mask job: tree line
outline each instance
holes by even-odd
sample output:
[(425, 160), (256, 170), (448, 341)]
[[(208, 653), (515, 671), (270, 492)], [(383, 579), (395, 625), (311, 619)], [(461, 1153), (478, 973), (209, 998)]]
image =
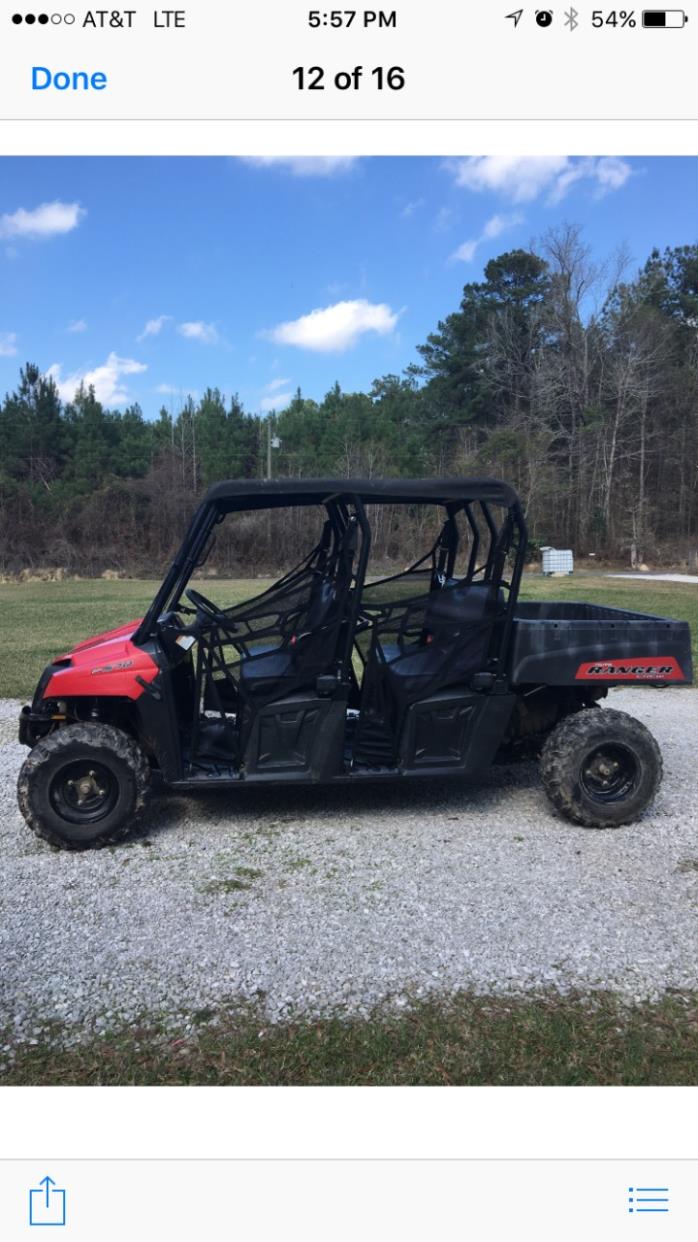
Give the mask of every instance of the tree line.
[[(437, 324), (404, 374), (378, 377), (368, 392), (343, 392), (337, 384), (318, 402), (297, 393), (286, 409), (263, 418), (213, 387), (172, 415), (163, 407), (155, 420), (146, 420), (137, 404), (120, 411), (104, 409), (91, 388), (80, 388), (71, 402), (62, 402), (55, 384), (32, 363), (22, 369), (17, 389), (0, 404), (0, 570), (6, 573), (47, 565), (87, 574), (108, 570), (157, 575), (175, 548), (202, 489), (220, 478), (277, 477), (495, 475), (514, 483), (523, 501), (534, 549), (546, 543), (609, 559), (682, 561), (698, 543), (698, 244), (655, 251), (632, 277), (621, 254), (611, 270), (594, 263), (577, 227), (549, 233), (535, 248), (507, 252), (487, 263), (482, 281), (465, 284), (460, 307)], [(213, 559), (220, 572), (265, 572), (302, 555), (307, 537), (306, 515), (240, 518), (235, 532), (222, 534)], [(389, 511), (381, 515), (375, 553), (382, 560), (408, 560), (420, 515)]]

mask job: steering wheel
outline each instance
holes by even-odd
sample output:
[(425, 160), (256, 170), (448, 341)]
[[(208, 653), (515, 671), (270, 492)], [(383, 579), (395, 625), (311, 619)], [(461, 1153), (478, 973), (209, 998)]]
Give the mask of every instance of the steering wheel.
[(190, 588), (185, 591), (186, 597), (193, 603), (196, 609), (212, 620), (218, 622), (224, 619), (224, 615), (216, 605), (196, 590)]

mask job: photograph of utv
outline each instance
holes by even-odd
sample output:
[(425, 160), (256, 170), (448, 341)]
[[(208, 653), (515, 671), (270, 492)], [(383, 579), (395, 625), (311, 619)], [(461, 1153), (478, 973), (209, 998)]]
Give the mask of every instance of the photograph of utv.
[[(21, 712), (19, 740), (31, 749), (19, 775), (19, 805), (30, 829), (55, 847), (82, 849), (116, 843), (132, 829), (156, 774), (169, 786), (182, 789), (260, 784), (313, 784), (452, 775), (477, 780), (498, 756), (539, 753), (541, 781), (556, 811), (577, 824), (599, 829), (633, 823), (653, 799), (662, 776), (662, 755), (644, 724), (624, 712), (600, 708), (610, 687), (629, 684), (687, 685), (692, 678), (689, 625), (683, 622), (590, 603), (518, 601), (527, 548), (526, 525), (514, 488), (495, 479), (343, 480), (227, 481), (212, 486), (196, 512), (173, 563), (144, 618), (79, 643), (45, 667), (33, 699)], [(319, 538), (303, 561), (255, 599), (222, 609), (188, 583), (211, 549), (218, 524), (239, 514), (299, 507), (316, 509)], [(385, 505), (422, 507), (438, 515), (436, 541), (406, 571), (378, 580), (367, 575), (374, 517)]]

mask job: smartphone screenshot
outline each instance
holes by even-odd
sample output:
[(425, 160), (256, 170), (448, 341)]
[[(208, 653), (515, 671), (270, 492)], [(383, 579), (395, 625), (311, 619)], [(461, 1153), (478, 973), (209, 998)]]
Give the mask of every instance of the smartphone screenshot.
[(312, 0), (96, 8), (2, 0), (0, 29), (0, 1239), (70, 1239), (367, 1238), (696, 1239), (698, 1231), (695, 1089), (698, 1082), (698, 697), (693, 683), (698, 627), (698, 8), (666, 9), (405, 0), (355, 9), (311, 8)]

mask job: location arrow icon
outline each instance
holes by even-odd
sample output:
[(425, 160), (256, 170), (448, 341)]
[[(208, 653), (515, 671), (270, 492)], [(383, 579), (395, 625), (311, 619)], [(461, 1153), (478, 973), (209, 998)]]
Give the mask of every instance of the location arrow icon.
[(520, 9), (507, 15), (506, 16), (506, 20), (513, 20), (516, 28), (523, 14), (523, 9)]

